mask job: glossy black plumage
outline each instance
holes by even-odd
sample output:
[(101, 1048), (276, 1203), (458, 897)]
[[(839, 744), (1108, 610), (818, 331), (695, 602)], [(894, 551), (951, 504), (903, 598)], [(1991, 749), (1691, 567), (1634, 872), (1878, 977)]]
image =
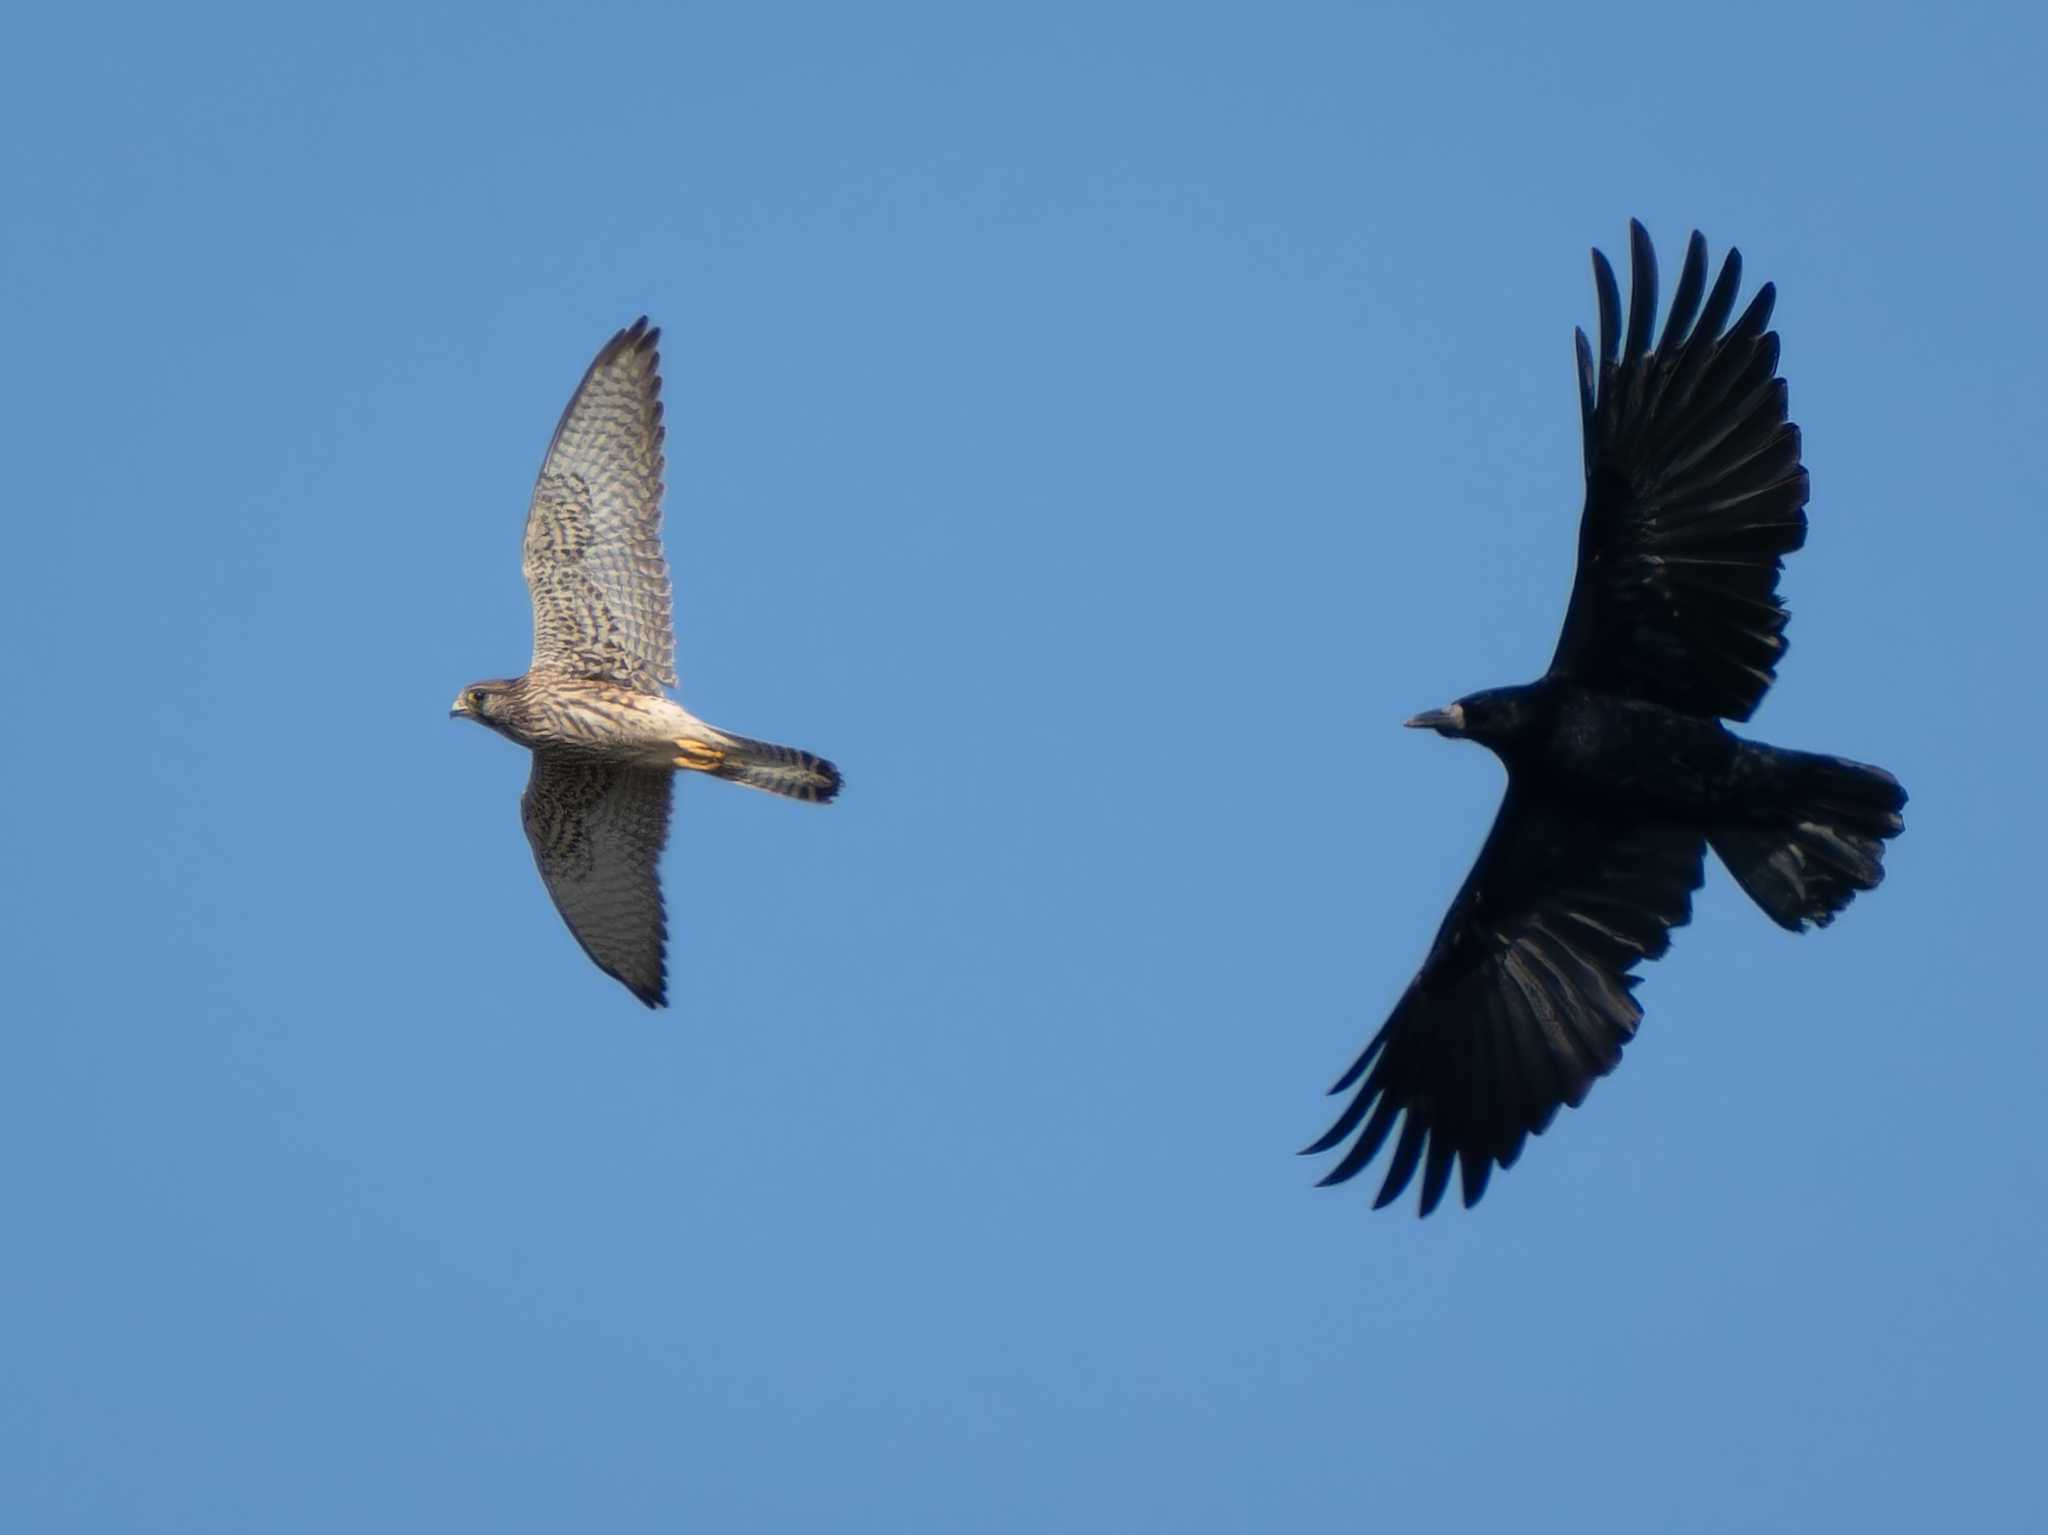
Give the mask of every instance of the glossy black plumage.
[(1741, 261), (1731, 250), (1709, 292), (1705, 240), (1692, 235), (1670, 313), (1653, 350), (1657, 267), (1647, 232), (1631, 223), (1631, 298), (1625, 327), (1613, 269), (1594, 252), (1600, 340), (1597, 361), (1582, 331), (1576, 335), (1587, 485), (1574, 587), (1552, 666), (1538, 683), (1476, 694), (1409, 723), (1485, 743), (1508, 767), (1509, 785), (1493, 829), (1419, 972), (1365, 1052), (1332, 1090), (1352, 1100), (1311, 1154), (1352, 1142), (1323, 1182), (1344, 1182), (1394, 1144), (1376, 1205), (1391, 1203), (1421, 1171), (1420, 1212), (1435, 1208), (1457, 1166), (1467, 1206), (1563, 1105), (1578, 1106), (1594, 1080), (1612, 1070), (1640, 1020), (1634, 966), (1662, 955), (1689, 912), (1710, 845), (1772, 919), (1793, 930), (1827, 923), (1855, 894), (1881, 881), (1883, 842), (1900, 831), (1904, 792), (1881, 768), (1743, 741), (1720, 722), (1752, 715), (1785, 652), (1786, 613), (1775, 591), (1783, 557), (1805, 541), (1808, 483), (1769, 324), (1775, 293), (1765, 284), (1731, 326)]

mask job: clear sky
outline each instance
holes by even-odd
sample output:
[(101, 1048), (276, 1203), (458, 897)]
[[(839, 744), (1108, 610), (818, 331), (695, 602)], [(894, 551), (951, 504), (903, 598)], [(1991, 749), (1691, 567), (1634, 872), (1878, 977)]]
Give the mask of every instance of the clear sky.
[[(17, 1531), (2039, 1530), (2048, 1193), (2042, 1107), (2043, 624), (2048, 22), (2038, 7), (1308, 5), (40, 7), (15, 17), (0, 70), (0, 412), (8, 453), (9, 600), (0, 609), (0, 938), (7, 997), (0, 1089), (0, 1522)], [(1401, 731), (1406, 714), (1541, 671), (1563, 614), (1581, 485), (1570, 329), (1594, 319), (1587, 247), (1622, 253), (1636, 214), (1674, 271), (1691, 227), (1778, 285), (1785, 368), (1813, 479), (1811, 540), (1787, 569), (1792, 651), (1754, 733), (1888, 765), (1914, 796), (1884, 885), (1825, 933), (1789, 938), (1712, 869), (1624, 1064), (1468, 1211), (1371, 1213), (1372, 1182), (1319, 1192), (1301, 1147), (1337, 1106), (1323, 1097), (1412, 975), (1493, 814), (1503, 775), (1484, 751)], [(445, 713), (463, 682), (519, 670), (531, 640), (517, 541), (546, 434), (595, 347), (643, 310), (664, 326), (681, 699), (714, 722), (831, 755), (849, 786), (826, 812), (691, 778), (667, 856), (674, 1008), (650, 1014), (585, 961), (548, 905), (517, 822), (525, 755)]]

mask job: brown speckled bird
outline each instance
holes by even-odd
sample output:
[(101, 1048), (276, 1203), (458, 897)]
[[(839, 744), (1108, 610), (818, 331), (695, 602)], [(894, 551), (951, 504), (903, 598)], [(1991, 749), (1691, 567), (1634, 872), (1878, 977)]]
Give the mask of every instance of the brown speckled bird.
[(815, 804), (832, 801), (842, 783), (836, 767), (810, 753), (718, 731), (662, 694), (675, 684), (671, 584), (660, 541), (664, 435), (656, 331), (644, 317), (613, 337), (592, 362), (555, 431), (533, 495), (524, 538), (524, 572), (533, 600), (535, 635), (531, 665), (521, 678), (475, 682), (458, 694), (450, 716), (470, 718), (533, 750), (532, 772), (522, 802), (523, 822), (545, 885), (569, 928), (593, 961), (651, 1008), (666, 1005), (665, 922), (657, 865), (667, 835), (673, 771), (690, 769)]

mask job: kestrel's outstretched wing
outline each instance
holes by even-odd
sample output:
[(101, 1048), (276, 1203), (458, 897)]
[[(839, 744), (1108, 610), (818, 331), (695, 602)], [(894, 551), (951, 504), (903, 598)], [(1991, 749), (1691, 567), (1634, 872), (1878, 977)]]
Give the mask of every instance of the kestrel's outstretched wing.
[(524, 539), (524, 572), (533, 600), (535, 635), (532, 669), (607, 680), (651, 694), (675, 683), (671, 584), (659, 537), (664, 465), (657, 330), (643, 317), (608, 341), (590, 366), (556, 429), (533, 496)]
[(1654, 250), (1641, 223), (1631, 222), (1631, 299), (1624, 339), (1616, 277), (1603, 255), (1593, 252), (1600, 311), (1598, 370), (1583, 331), (1576, 336), (1587, 486), (1575, 584), (1551, 674), (1700, 716), (1747, 720), (1770, 685), (1785, 648), (1786, 613), (1775, 591), (1783, 557), (1805, 541), (1808, 491), (1798, 428), (1788, 421), (1786, 384), (1776, 375), (1779, 338), (1767, 329), (1775, 293), (1767, 283), (1725, 333), (1740, 281), (1741, 257), (1731, 249), (1709, 294), (1705, 241), (1694, 232), (1662, 336), (1650, 350), (1657, 300)]
[(523, 821), (541, 875), (563, 919), (591, 959), (651, 1008), (666, 1005), (665, 920), (656, 862), (668, 835), (672, 775), (666, 770), (631, 767), (583, 756), (537, 749), (522, 806)]

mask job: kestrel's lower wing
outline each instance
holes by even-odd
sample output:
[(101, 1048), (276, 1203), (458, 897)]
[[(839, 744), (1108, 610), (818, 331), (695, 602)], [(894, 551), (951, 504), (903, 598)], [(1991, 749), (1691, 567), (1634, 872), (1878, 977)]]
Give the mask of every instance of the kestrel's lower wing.
[(534, 751), (531, 778), (522, 799), (522, 818), (541, 876), (561, 916), (591, 959), (651, 1008), (666, 1005), (665, 920), (657, 864), (668, 834), (672, 774), (561, 753)]

